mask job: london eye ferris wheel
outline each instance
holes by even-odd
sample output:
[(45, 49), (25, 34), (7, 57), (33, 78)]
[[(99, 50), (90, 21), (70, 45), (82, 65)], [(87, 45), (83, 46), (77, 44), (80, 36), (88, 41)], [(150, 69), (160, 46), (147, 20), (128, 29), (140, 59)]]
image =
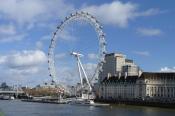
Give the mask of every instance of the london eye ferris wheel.
[(90, 27), (93, 27), (96, 33), (98, 41), (98, 59), (96, 67), (94, 71), (94, 73), (92, 77), (88, 77), (90, 80), (90, 84), (93, 79), (98, 78), (98, 75), (102, 69), (103, 64), (105, 61), (106, 48), (105, 33), (103, 32), (103, 28), (102, 26), (96, 18), (90, 14), (89, 13), (80, 11), (81, 12), (77, 12), (73, 13), (66, 17), (65, 18), (57, 27), (56, 31), (54, 32), (52, 37), (51, 40), (49, 47), (48, 56), (48, 63), (49, 67), (48, 68), (50, 74), (51, 80), (52, 78), (52, 83), (56, 83), (56, 79), (57, 77), (56, 73), (55, 58), (55, 49), (57, 44), (57, 40), (60, 39), (56, 37), (64, 30), (65, 26), (70, 24), (71, 23), (75, 21), (77, 22), (81, 21), (86, 22), (92, 26)]

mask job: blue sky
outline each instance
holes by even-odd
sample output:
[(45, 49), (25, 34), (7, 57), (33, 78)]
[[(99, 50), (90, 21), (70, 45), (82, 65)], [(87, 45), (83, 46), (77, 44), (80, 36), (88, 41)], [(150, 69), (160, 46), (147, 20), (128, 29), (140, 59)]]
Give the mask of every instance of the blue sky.
[[(96, 17), (100, 21), (104, 28), (104, 32), (106, 33), (107, 49), (108, 52), (120, 52), (127, 55), (128, 58), (132, 59), (145, 71), (175, 71), (175, 64), (174, 62), (175, 56), (174, 52), (175, 48), (174, 44), (175, 42), (175, 10), (174, 6), (175, 2), (174, 0), (165, 1), (165, 0), (93, 0), (87, 0), (83, 3), (82, 0), (54, 0), (50, 1), (40, 0), (3, 0), (0, 5), (0, 68), (1, 78), (0, 82), (6, 81), (11, 84), (16, 83), (31, 85), (42, 83), (50, 80), (47, 69), (47, 55), (49, 43), (53, 33), (56, 29), (56, 26), (69, 14), (78, 10), (82, 10), (90, 13)], [(55, 51), (57, 63), (58, 74), (62, 75), (63, 74), (65, 78), (59, 79), (64, 82), (68, 81), (73, 83), (79, 80), (71, 77), (77, 77), (76, 71), (76, 67), (74, 59), (68, 55), (69, 52), (74, 50), (82, 53), (86, 56), (82, 60), (88, 71), (95, 66), (96, 56), (98, 49), (98, 41), (94, 29), (86, 23), (75, 22), (66, 26), (64, 30), (60, 35), (60, 38)]]

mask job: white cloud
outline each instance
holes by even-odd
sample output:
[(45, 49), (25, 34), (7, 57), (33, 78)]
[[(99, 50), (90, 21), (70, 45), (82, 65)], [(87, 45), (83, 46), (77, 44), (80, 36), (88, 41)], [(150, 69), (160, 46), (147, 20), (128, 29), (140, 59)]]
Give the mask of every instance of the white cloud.
[(18, 34), (14, 35), (11, 35), (3, 36), (0, 38), (0, 42), (3, 43), (12, 42), (16, 41), (20, 41), (24, 39), (25, 38), (27, 34)]
[(116, 25), (120, 27), (125, 27), (127, 26), (129, 21), (138, 17), (143, 16), (148, 16), (155, 15), (163, 12), (158, 9), (154, 8), (149, 9), (145, 11), (138, 11), (138, 6), (140, 5), (131, 2), (127, 2), (125, 3), (121, 1), (114, 1), (111, 3), (107, 3), (97, 6), (98, 5), (87, 6), (81, 10), (86, 11), (92, 14), (98, 18), (101, 21), (105, 24), (109, 24)]
[(55, 57), (57, 59), (62, 59), (66, 57), (66, 53), (58, 53), (60, 54), (56, 54)]
[(36, 48), (38, 49), (42, 49), (43, 48), (43, 44), (42, 41), (37, 41), (36, 44)]
[[(52, 27), (56, 24), (51, 23), (52, 21), (53, 20), (58, 19), (62, 19), (68, 14), (76, 10), (76, 9), (73, 4), (69, 3), (68, 3), (64, 0), (42, 1), (44, 0), (29, 0), (31, 1), (25, 0), (3, 0), (5, 1), (1, 1), (0, 8), (0, 16), (2, 20), (4, 20), (12, 22), (16, 24), (17, 23), (16, 27), (10, 24), (11, 25), (5, 25), (1, 27), (0, 28), (0, 34), (3, 33), (7, 35), (2, 37), (0, 37), (0, 42), (11, 42), (23, 40), (26, 36), (29, 30), (33, 29), (36, 26), (44, 26), (44, 28)], [(127, 2), (115, 1), (114, 2), (102, 4), (103, 5), (95, 5), (85, 6), (82, 10), (90, 12), (105, 24), (109, 24), (116, 25), (120, 27), (126, 27), (129, 21), (137, 17), (142, 16), (148, 16), (155, 15), (161, 13), (163, 13), (158, 9), (152, 8), (145, 11), (141, 12), (138, 11), (138, 6), (140, 5), (131, 2)], [(60, 34), (60, 38), (64, 40), (75, 40), (78, 39), (74, 36), (68, 31), (65, 31)], [(160, 32), (155, 32), (154, 32), (153, 36), (156, 33), (156, 34)]]
[(97, 64), (91, 63), (87, 63), (85, 64), (84, 65), (85, 69), (91, 72), (94, 72), (96, 67), (97, 67)]
[(27, 68), (21, 68), (20, 70), (15, 68), (13, 68), (9, 69), (9, 73), (13, 74), (24, 75), (30, 75), (35, 74), (39, 72), (39, 67), (29, 67)]
[[(1, 76), (0, 74), (1, 82), (4, 81), (5, 81), (9, 82), (13, 84), (18, 82), (24, 85), (25, 84), (30, 84), (28, 83), (35, 85), (35, 84), (42, 83), (43, 79), (49, 79), (47, 67), (47, 58), (44, 52), (39, 50), (24, 50), (22, 51), (18, 51), (10, 53), (7, 55), (1, 55), (0, 58), (0, 69)], [(30, 83), (31, 81), (34, 83)]]
[[(72, 3), (68, 3), (64, 0), (42, 1), (44, 0), (3, 0), (5, 1), (1, 1), (0, 8), (0, 17), (1, 17), (6, 20), (8, 19), (8, 20), (16, 22), (19, 24), (18, 26), (25, 24), (29, 25), (25, 26), (26, 30), (29, 30), (33, 28), (37, 25), (43, 24), (48, 27), (49, 24), (52, 19), (63, 19), (65, 16), (74, 11), (77, 10)], [(123, 27), (127, 26), (129, 20), (133, 19), (140, 16), (149, 16), (158, 14), (163, 12), (158, 9), (154, 8), (149, 9), (145, 11), (141, 12), (138, 11), (138, 6), (140, 5), (130, 2), (114, 1), (110, 3), (105, 3), (101, 5), (82, 6), (81, 10), (90, 12), (105, 24), (110, 24), (117, 25), (121, 27)], [(65, 38), (71, 38), (66, 36)]]
[[(34, 28), (34, 27), (38, 27), (38, 28), (43, 29), (43, 27), (40, 27), (41, 25), (45, 25), (45, 27), (44, 28), (51, 29), (52, 26), (53, 28), (55, 24), (53, 24), (52, 20), (56, 21), (55, 20), (55, 19), (59, 20), (64, 18), (65, 16), (74, 11), (74, 9), (75, 9), (73, 5), (68, 3), (64, 0), (42, 1), (44, 0), (12, 0), (14, 1), (8, 0), (3, 0), (5, 1), (1, 1), (0, 8), (0, 20), (4, 20), (10, 22), (10, 24), (2, 25), (0, 25), (0, 42), (9, 42), (20, 41), (24, 39), (27, 35), (28, 31)], [(75, 39), (67, 32), (61, 34), (61, 38), (65, 40), (70, 40)], [(38, 42), (36, 46), (41, 47), (41, 41), (40, 43)], [(16, 24), (15, 26), (13, 25)]]
[(2, 64), (6, 65), (10, 68), (20, 68), (31, 67), (36, 66), (45, 62), (46, 62), (47, 58), (44, 52), (43, 52), (39, 50), (34, 51), (30, 50), (32, 51), (23, 50), (25, 51), (13, 53), (8, 55), (1, 56), (0, 59), (0, 64)]
[[(43, 29), (43, 27), (40, 27), (41, 25), (45, 25), (45, 27), (44, 28), (51, 29), (50, 26), (54, 27), (53, 23), (55, 20), (59, 20), (62, 19), (71, 12), (75, 9), (73, 5), (68, 3), (64, 0), (55, 0), (51, 1), (41, 0), (5, 0), (0, 2), (0, 20), (4, 20), (11, 23), (9, 24), (10, 25), (4, 25), (0, 26), (0, 42), (10, 42), (19, 41), (24, 39), (24, 34), (26, 37), (26, 33), (31, 33), (27, 31), (29, 31), (33, 29), (34, 27), (38, 27), (38, 28)], [(66, 40), (71, 38), (71, 35), (70, 37), (67, 33), (63, 35), (62, 34), (62, 38), (66, 39)], [(14, 25), (10, 24), (12, 23), (15, 24), (16, 24), (16, 28)], [(40, 44), (41, 45), (42, 44), (38, 43), (36, 44)]]
[[(42, 0), (3, 0), (5, 1), (1, 1), (0, 8), (0, 17), (3, 18), (12, 20), (20, 24), (31, 23), (29, 24), (31, 25), (27, 26), (30, 30), (32, 28), (34, 24), (32, 23), (42, 23), (42, 21), (47, 21), (53, 18), (53, 17), (61, 19), (67, 15), (67, 14), (77, 10), (74, 5), (64, 0), (54, 0), (50, 1)], [(110, 3), (105, 3), (101, 5), (82, 6), (81, 10), (87, 11), (98, 17), (103, 23), (108, 24), (112, 24), (117, 25), (121, 27), (125, 27), (127, 25), (128, 21), (136, 17), (141, 16), (149, 16), (154, 15), (165, 12), (160, 10), (156, 8), (152, 8), (142, 12), (138, 12), (138, 6), (140, 5), (130, 2), (114, 1)]]
[(175, 72), (175, 67), (171, 68), (167, 67), (163, 67), (163, 69), (162, 67), (160, 71), (163, 72)]
[(138, 28), (137, 30), (137, 34), (138, 33), (145, 36), (158, 36), (162, 34), (163, 33), (160, 29), (148, 28)]
[[(56, 39), (61, 40), (68, 42), (76, 41), (78, 38), (74, 36), (74, 32), (72, 32), (70, 28), (68, 28), (70, 29), (66, 28), (61, 31), (62, 32), (57, 33)], [(53, 35), (51, 34), (49, 35), (44, 35), (43, 38), (42, 36), (40, 40), (42, 41), (51, 40), (51, 39)]]
[(150, 16), (159, 14), (167, 12), (168, 11), (163, 10), (165, 11), (162, 11), (157, 8), (151, 8), (147, 10), (142, 12), (135, 13), (135, 16)]
[(97, 60), (98, 59), (98, 55), (93, 53), (89, 53), (88, 56), (89, 59), (93, 60)]
[(58, 34), (58, 38), (65, 41), (74, 41), (78, 39), (74, 36), (74, 33), (70, 30), (73, 28), (66, 28)]
[(21, 69), (5, 67), (2, 67), (3, 70), (0, 70), (1, 75), (0, 76), (1, 79), (0, 82), (5, 82), (5, 81), (11, 84), (16, 84), (29, 85), (29, 84), (33, 86), (39, 84), (39, 83), (43, 83), (43, 80), (50, 80), (49, 76), (48, 75), (47, 67), (45, 66), (35, 66), (33, 67), (21, 68)]
[(5, 1), (1, 1), (0, 8), (0, 12), (1, 12), (0, 16), (5, 18), (7, 19), (11, 19), (15, 21), (20, 24), (28, 23), (32, 23), (37, 21), (40, 20), (48, 20), (46, 19), (55, 16), (53, 15), (58, 15), (60, 18), (64, 16), (67, 12), (69, 12), (73, 9), (74, 9), (72, 5), (67, 3), (66, 4), (64, 0), (42, 1), (44, 0), (3, 0)]
[[(94, 63), (86, 63), (86, 64), (84, 64), (85, 70), (87, 71), (87, 75), (90, 81), (91, 80), (91, 81), (95, 81), (95, 79), (97, 79), (97, 77), (99, 75), (95, 74), (96, 72), (95, 72), (97, 67), (97, 64)], [(95, 76), (94, 78), (93, 76)], [(95, 75), (94, 75), (95, 74)], [(93, 78), (93, 79), (92, 79)]]
[(57, 75), (59, 77), (55, 80), (59, 80), (57, 81), (63, 84), (63, 83), (66, 84), (64, 83), (69, 84), (77, 84), (75, 83), (79, 82), (79, 77), (77, 67), (72, 67), (64, 66), (60, 66), (62, 67), (57, 67)]
[[(47, 58), (44, 52), (39, 50), (30, 50), (26, 51), (23, 51), (11, 53), (11, 55), (1, 55), (0, 58), (0, 69), (4, 69), (0, 71), (1, 74), (0, 77), (3, 80), (8, 80), (8, 82), (14, 83), (19, 82), (25, 84), (30, 84), (28, 83), (32, 82), (32, 84), (42, 83), (44, 79), (45, 80), (51, 80), (50, 76), (49, 78), (49, 73), (47, 69), (48, 67), (47, 62)], [(63, 84), (75, 84), (78, 82), (80, 82), (78, 71), (76, 64), (73, 66), (62, 66), (56, 67), (57, 73), (57, 78), (55, 79), (59, 80), (57, 81)], [(87, 73), (89, 78), (91, 78), (95, 71), (96, 65), (97, 64), (89, 63), (88, 63), (83, 64), (83, 65)], [(55, 57), (59, 57), (60, 58), (65, 56), (64, 52), (63, 54), (59, 54)]]
[(22, 33), (18, 32), (18, 31), (14, 24), (12, 23), (8, 24), (6, 24), (0, 25), (0, 42), (10, 42), (19, 41), (23, 39), (25, 39), (23, 38), (27, 35), (24, 33)]
[(36, 16), (45, 12), (45, 8), (43, 7), (43, 3), (42, 3), (37, 0), (32, 0), (28, 1), (24, 0), (12, 0), (14, 1), (8, 0), (4, 0), (6, 1), (1, 1), (0, 7), (0, 11), (4, 14), (5, 17), (10, 19), (14, 20), (19, 23), (29, 22), (33, 20), (35, 17)]
[(16, 34), (16, 30), (14, 26), (15, 25), (9, 24), (7, 25), (0, 25), (0, 33), (1, 37), (3, 35), (15, 35)]
[(134, 51), (133, 53), (138, 55), (145, 56), (150, 56), (150, 53), (147, 51)]
[(0, 56), (0, 64), (4, 64), (2, 63), (6, 62), (6, 56)]
[(43, 38), (42, 36), (40, 40), (43, 41), (51, 40), (51, 36), (53, 35), (44, 35)]
[(123, 27), (127, 26), (128, 22), (128, 20), (132, 19), (133, 17), (133, 13), (135, 13), (137, 8), (137, 5), (129, 2), (125, 3), (124, 3), (120, 1), (113, 1), (115, 2), (103, 4), (99, 6), (88, 6), (85, 8), (83, 8), (83, 11), (86, 11), (92, 14), (97, 17), (98, 17), (99, 20), (106, 24), (112, 24), (117, 25), (121, 27)]
[[(67, 84), (75, 84), (79, 82), (80, 82), (78, 70), (78, 66), (77, 68), (76, 63), (74, 67), (68, 66), (63, 66), (57, 67), (57, 76), (58, 76), (57, 80), (62, 83)], [(95, 71), (97, 65), (92, 63), (86, 63), (84, 64), (83, 65), (83, 66), (86, 72), (89, 79), (91, 79)], [(84, 76), (83, 74), (82, 76)]]

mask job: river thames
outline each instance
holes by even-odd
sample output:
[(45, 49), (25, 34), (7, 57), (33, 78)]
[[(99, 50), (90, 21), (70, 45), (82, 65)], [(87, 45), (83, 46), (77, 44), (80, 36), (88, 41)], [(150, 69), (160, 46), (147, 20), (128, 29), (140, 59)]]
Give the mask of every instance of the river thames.
[(114, 107), (114, 105), (107, 107), (101, 107), (87, 106), (83, 106), (64, 104), (44, 104), (40, 103), (22, 102), (17, 100), (11, 101), (4, 101), (0, 100), (0, 116), (175, 116), (175, 109), (166, 109), (160, 108), (146, 107), (140, 106), (116, 105)]

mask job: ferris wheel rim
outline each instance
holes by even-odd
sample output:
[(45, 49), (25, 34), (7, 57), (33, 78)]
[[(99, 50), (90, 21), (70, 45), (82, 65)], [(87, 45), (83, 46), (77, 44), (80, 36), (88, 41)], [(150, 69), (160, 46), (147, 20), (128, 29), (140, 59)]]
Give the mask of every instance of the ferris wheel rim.
[[(55, 59), (55, 55), (54, 51), (56, 47), (56, 45), (57, 37), (56, 39), (57, 34), (63, 30), (65, 25), (67, 25), (72, 21), (80, 20), (84, 20), (88, 22), (95, 30), (97, 35), (99, 46), (99, 51), (98, 55), (99, 55), (97, 66), (93, 75), (93, 76), (100, 72), (101, 70), (102, 72), (102, 66), (105, 61), (106, 47), (105, 33), (103, 32), (103, 28), (102, 26), (96, 18), (92, 15), (87, 12), (80, 11), (80, 12), (71, 13), (69, 16), (65, 17), (65, 19), (58, 25), (56, 30), (53, 34), (52, 39), (51, 37), (51, 42), (49, 46), (48, 57), (48, 63), (49, 67), (48, 68), (50, 75), (48, 75), (52, 78), (52, 82), (56, 82), (56, 76)], [(93, 78), (95, 77), (91, 77)]]

